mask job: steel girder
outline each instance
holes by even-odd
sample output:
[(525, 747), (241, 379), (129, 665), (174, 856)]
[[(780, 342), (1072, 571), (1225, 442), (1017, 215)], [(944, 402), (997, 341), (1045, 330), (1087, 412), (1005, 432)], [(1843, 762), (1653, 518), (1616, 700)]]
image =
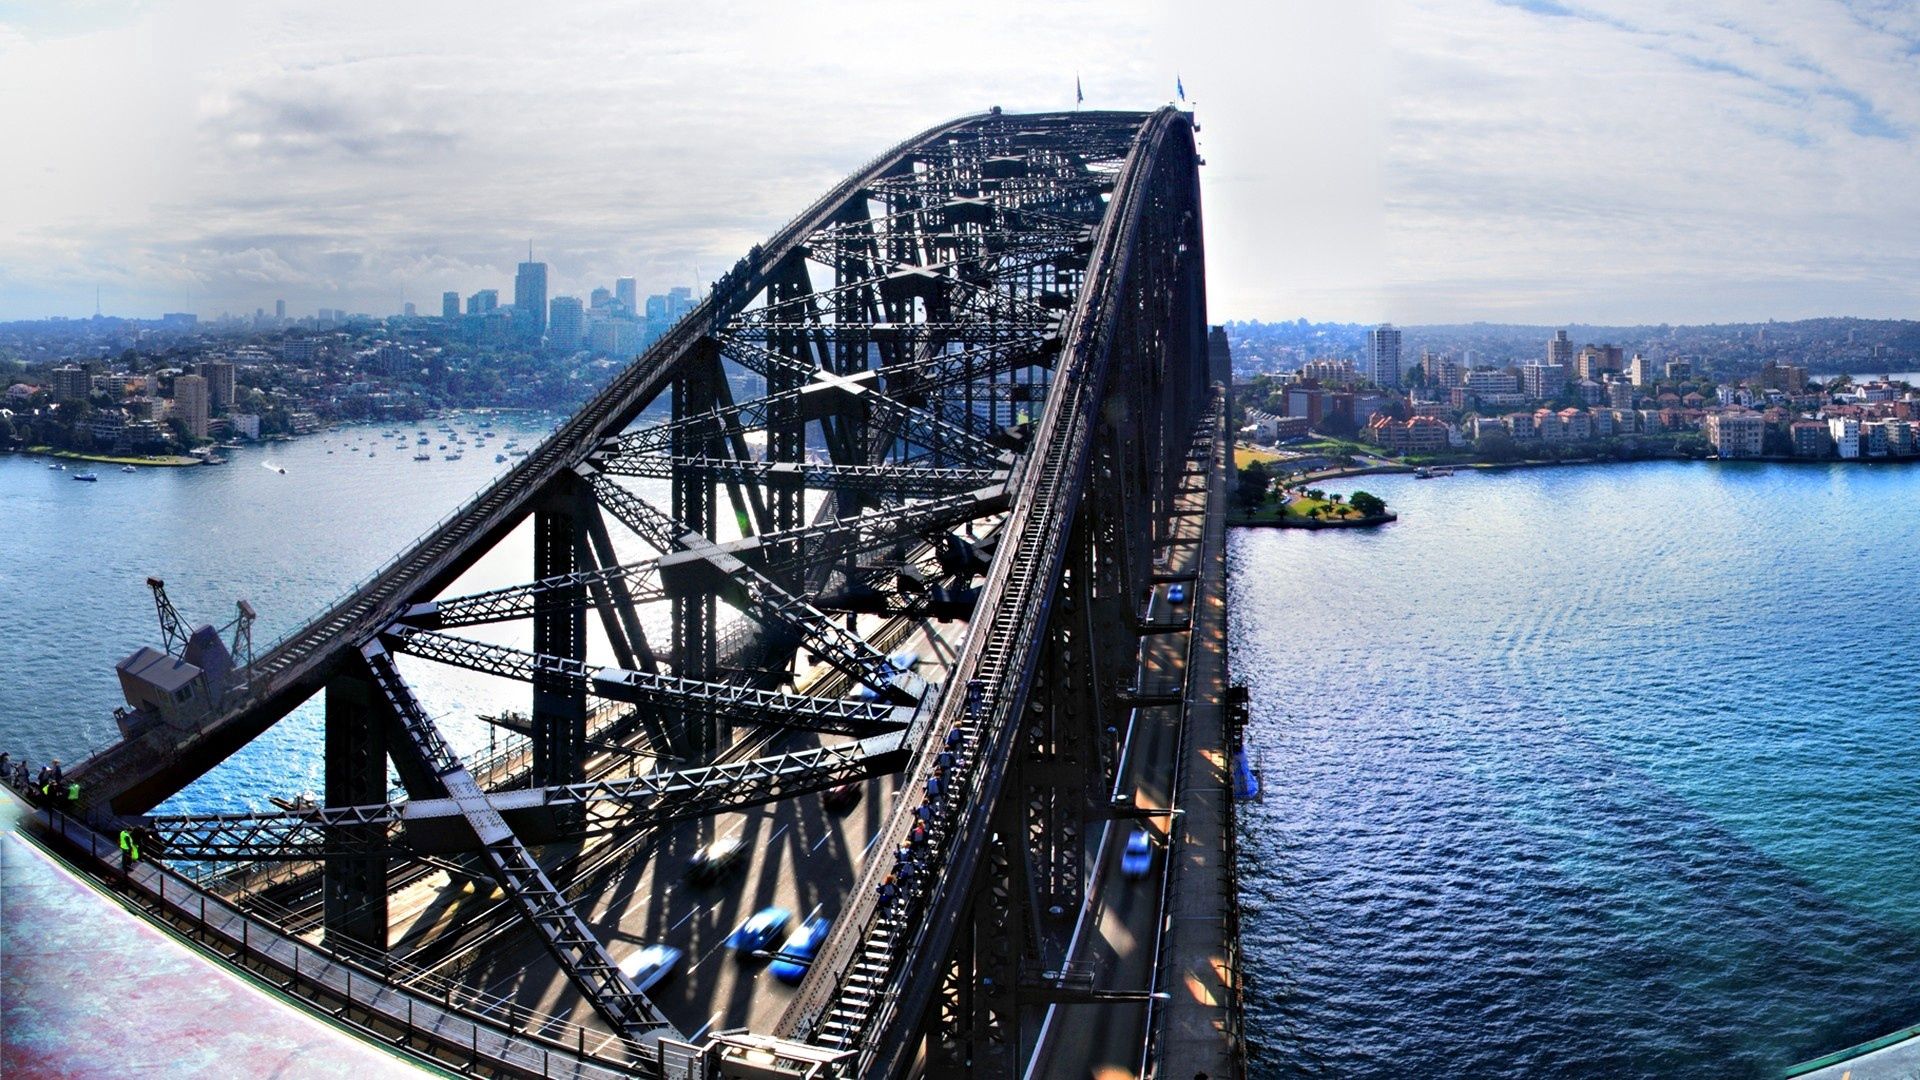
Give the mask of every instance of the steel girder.
[[(924, 724), (915, 725), (912, 709), (905, 709), (890, 731), (852, 741), (705, 766), (656, 770), (635, 777), (487, 793), (483, 800), (518, 838), (536, 843), (633, 830), (755, 806), (894, 771), (924, 736)], [(164, 815), (140, 819), (158, 840), (157, 852), (171, 860), (283, 861), (355, 858), (371, 855), (441, 855), (486, 847), (469, 823), (461, 800), (450, 796), (390, 804), (254, 814)], [(340, 842), (342, 836), (357, 838), (351, 847)]]
[(743, 684), (705, 681), (647, 672), (598, 667), (584, 662), (464, 639), (398, 624), (391, 631), (394, 647), (410, 655), (490, 675), (530, 682), (542, 671), (582, 680), (596, 696), (632, 704), (666, 705), (695, 701), (731, 719), (822, 733), (864, 734), (904, 724), (899, 704), (788, 693), (754, 688)]
[(845, 465), (836, 463), (747, 461), (715, 456), (631, 455), (605, 461), (601, 466), (607, 474), (640, 478), (704, 477), (712, 481), (743, 481), (765, 485), (786, 481), (798, 487), (894, 494), (904, 497), (946, 495), (1005, 482), (1008, 475), (1004, 470), (977, 468), (945, 468), (914, 465)]
[(443, 797), (451, 801), (465, 833), (470, 833), (500, 884), (523, 918), (539, 932), (550, 954), (596, 1009), (623, 1036), (645, 1044), (677, 1031), (626, 976), (492, 804), (412, 694), (383, 645), (376, 641), (361, 648), (367, 668), (408, 736), (413, 755), (437, 778)]
[[(1204, 335), (1202, 327), (1167, 327), (1171, 314), (1155, 295), (1189, 289), (1201, 272), (1196, 261), (1183, 260), (1191, 239), (1197, 247), (1197, 200), (1190, 124), (1169, 109), (1140, 124), (1120, 125), (1136, 138), (1115, 183), (1044, 412), (1037, 424), (998, 555), (984, 587), (974, 625), (949, 681), (970, 693), (945, 696), (934, 725), (935, 745), (955, 745), (962, 799), (945, 798), (934, 810), (939, 826), (912, 885), (883, 909), (871, 893), (886, 868), (870, 864), (781, 1023), (786, 1035), (859, 1051), (861, 1072), (885, 1075), (902, 1070), (914, 1054), (914, 1036), (939, 981), (938, 966), (908, 960), (948, 955), (987, 841), (1019, 727), (1013, 719), (1024, 708), (1073, 517), (1086, 482), (1089, 456), (1111, 380), (1138, 379), (1157, 387), (1199, 361), (1186, 338)], [(1192, 403), (1166, 401), (1153, 422), (1186, 430), (1181, 415)], [(906, 823), (904, 814), (889, 822), (893, 838)], [(916, 763), (917, 780), (932, 764)]]

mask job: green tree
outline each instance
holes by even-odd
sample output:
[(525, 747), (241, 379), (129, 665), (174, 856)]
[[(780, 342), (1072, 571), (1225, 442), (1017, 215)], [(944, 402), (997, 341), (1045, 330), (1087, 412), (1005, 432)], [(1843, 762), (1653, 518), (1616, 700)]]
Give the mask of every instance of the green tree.
[(1250, 507), (1259, 506), (1266, 498), (1271, 479), (1265, 462), (1257, 461), (1238, 471), (1238, 498), (1243, 505)]
[(1386, 511), (1386, 504), (1383, 499), (1367, 491), (1361, 490), (1353, 493), (1348, 500), (1351, 507), (1361, 515), (1365, 517), (1373, 517), (1378, 516)]

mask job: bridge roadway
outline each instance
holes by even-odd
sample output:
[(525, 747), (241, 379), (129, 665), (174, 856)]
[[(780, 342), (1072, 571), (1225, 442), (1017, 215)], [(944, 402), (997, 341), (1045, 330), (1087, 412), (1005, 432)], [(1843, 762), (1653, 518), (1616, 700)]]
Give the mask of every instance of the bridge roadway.
[[(1069, 961), (1092, 969), (1097, 990), (1144, 993), (1168, 990), (1162, 971), (1161, 931), (1169, 902), (1167, 879), (1180, 846), (1186, 801), (1177, 797), (1184, 726), (1193, 712), (1219, 709), (1219, 686), (1197, 686), (1193, 670), (1218, 659), (1225, 638), (1196, 640), (1195, 625), (1183, 631), (1156, 633), (1142, 639), (1137, 685), (1143, 695), (1179, 693), (1182, 704), (1142, 706), (1132, 709), (1121, 776), (1113, 794), (1144, 810), (1165, 811), (1180, 805), (1183, 817), (1112, 818), (1102, 826), (1086, 907), (1075, 930)], [(1213, 557), (1224, 537), (1224, 479), (1218, 464), (1225, 440), (1218, 398), (1212, 424), (1197, 435), (1167, 528), (1158, 541), (1165, 553), (1147, 612), (1147, 622), (1166, 622), (1185, 615), (1207, 628), (1223, 614), (1224, 568)], [(1055, 1005), (1048, 1008), (1026, 1077), (1115, 1079), (1142, 1075), (1151, 1014), (1149, 1001)], [(1120, 866), (1127, 840), (1135, 827), (1148, 829), (1156, 852), (1151, 873), (1140, 879), (1128, 879)], [(1216, 1037), (1218, 1064), (1197, 1070), (1219, 1078), (1228, 1077), (1226, 1043)], [(1185, 587), (1187, 599), (1176, 603), (1169, 596), (1177, 581)], [(1181, 1076), (1190, 1075), (1185, 1058), (1178, 1060)]]
[[(664, 943), (685, 952), (681, 966), (647, 996), (688, 1036), (736, 1028), (772, 1031), (793, 990), (767, 973), (767, 961), (736, 956), (723, 941), (748, 916), (768, 905), (790, 910), (795, 924), (812, 913), (834, 918), (857, 877), (862, 859), (891, 806), (901, 778), (887, 775), (864, 783), (859, 803), (839, 813), (825, 809), (819, 796), (805, 796), (718, 817), (686, 820), (662, 829), (638, 855), (596, 876), (575, 907), (619, 960), (647, 944)], [(510, 999), (531, 1010), (597, 1030), (605, 1026), (535, 936), (520, 933), (501, 941), (459, 977), (473, 989)], [(942, 682), (965, 632), (965, 623), (914, 619), (895, 647), (920, 654), (919, 673), (931, 682)], [(711, 885), (696, 885), (687, 874), (692, 854), (715, 838), (738, 835), (747, 840), (747, 854), (739, 867)], [(460, 912), (445, 906), (435, 882), (423, 882), (393, 900), (396, 939), (423, 917), (447, 926), (459, 922)], [(820, 737), (796, 732), (779, 735), (761, 754), (818, 744)], [(796, 685), (802, 693), (831, 682), (830, 670), (818, 665)], [(860, 631), (871, 639), (879, 636), (883, 616), (862, 616)]]

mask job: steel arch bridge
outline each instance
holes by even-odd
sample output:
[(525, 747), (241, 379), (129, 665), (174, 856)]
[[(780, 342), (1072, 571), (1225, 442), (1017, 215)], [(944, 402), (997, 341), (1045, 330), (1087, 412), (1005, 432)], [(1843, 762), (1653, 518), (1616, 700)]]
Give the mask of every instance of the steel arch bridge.
[[(202, 884), (244, 910), (252, 897), (311, 889), (318, 915), (282, 930), (359, 962), (389, 963), (390, 894), (431, 871), (496, 884), (501, 900), (471, 917), (463, 948), (531, 933), (613, 1039), (590, 1056), (648, 1075), (683, 1075), (718, 1052), (756, 1053), (796, 1075), (1017, 1074), (1023, 1004), (1073, 993), (1060, 981), (1069, 928), (1050, 914), (1080, 909), (1089, 879), (1088, 824), (1118, 813), (1107, 798), (1122, 750), (1108, 734), (1139, 693), (1133, 678), (1141, 637), (1166, 628), (1143, 616), (1157, 537), (1197, 434), (1216, 424), (1226, 371), (1208, 370), (1197, 158), (1189, 115), (1169, 110), (972, 116), (914, 135), (841, 183), (717, 281), (707, 299), (503, 477), (325, 613), (263, 653), (211, 717), (184, 729), (154, 720), (75, 770), (96, 823), (138, 823), (167, 864), (218, 863)], [(898, 778), (824, 939), (773, 1029), (700, 1039), (679, 1029), (618, 964), (579, 909), (585, 851), (626, 849), (669, 826), (881, 776)], [(150, 811), (318, 693), (325, 699), (325, 805), (255, 815), (154, 815)], [(521, 681), (532, 688), (515, 755), (469, 764), (450, 744), (401, 670), (400, 656)], [(462, 596), (447, 591), (483, 555), (519, 527), (531, 530), (535, 562), (525, 583)], [(897, 650), (927, 623), (954, 627), (949, 650), (925, 663)], [(667, 610), (670, 633), (649, 638), (648, 604)], [(530, 632), (531, 646), (500, 644), (500, 624)], [(671, 493), (657, 502), (640, 494), (633, 477)], [(388, 799), (390, 767), (407, 798)]]

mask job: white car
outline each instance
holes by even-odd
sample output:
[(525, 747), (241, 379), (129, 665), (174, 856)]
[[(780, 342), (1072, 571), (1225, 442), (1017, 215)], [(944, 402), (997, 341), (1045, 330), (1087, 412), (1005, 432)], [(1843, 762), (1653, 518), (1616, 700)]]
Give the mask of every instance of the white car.
[(651, 944), (642, 947), (619, 962), (620, 971), (633, 983), (636, 990), (644, 993), (667, 976), (683, 957), (683, 950), (662, 944)]

